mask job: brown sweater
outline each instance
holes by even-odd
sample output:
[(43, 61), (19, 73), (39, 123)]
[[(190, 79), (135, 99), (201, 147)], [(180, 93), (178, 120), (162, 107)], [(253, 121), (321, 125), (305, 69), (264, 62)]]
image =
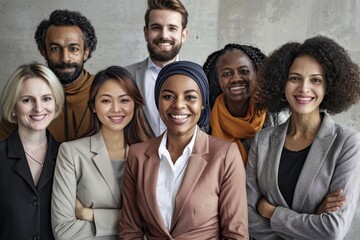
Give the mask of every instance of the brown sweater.
[[(84, 70), (79, 80), (77, 80), (74, 84), (64, 87), (66, 98), (64, 106), (64, 111), (55, 119), (51, 123), (48, 127), (48, 129), (54, 137), (57, 140), (61, 142), (77, 139), (84, 133), (88, 126), (90, 121), (90, 112), (87, 106), (87, 103), (89, 95), (89, 91), (94, 78), (94, 76)], [(2, 119), (0, 123), (0, 140), (7, 138), (17, 127), (17, 125), (9, 123), (3, 119)]]

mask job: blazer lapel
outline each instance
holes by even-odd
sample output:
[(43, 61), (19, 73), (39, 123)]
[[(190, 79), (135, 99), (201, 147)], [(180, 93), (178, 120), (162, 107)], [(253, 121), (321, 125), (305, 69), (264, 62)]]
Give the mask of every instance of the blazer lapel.
[(269, 149), (268, 156), (273, 157), (267, 163), (267, 170), (266, 175), (267, 183), (267, 187), (269, 190), (269, 196), (268, 200), (272, 203), (281, 203), (281, 206), (289, 207), (286, 202), (281, 193), (278, 186), (278, 175), (280, 160), (285, 140), (288, 127), (290, 120), (288, 120), (285, 124), (279, 125), (270, 137), (269, 142)]
[(96, 154), (93, 158), (93, 160), (101, 175), (105, 181), (109, 189), (112, 194), (113, 198), (119, 208), (120, 206), (120, 191), (118, 183), (114, 175), (113, 169), (111, 165), (111, 161), (109, 157), (108, 152), (105, 145), (101, 131), (100, 132), (90, 137), (90, 151)]
[(334, 123), (325, 112), (323, 121), (318, 133), (315, 138), (313, 142), (303, 167), (301, 172), (295, 189), (292, 207), (293, 210), (301, 212), (305, 201), (307, 197), (308, 192), (316, 177), (320, 168), (325, 160), (331, 145), (332, 145), (336, 137), (336, 134), (334, 134)]
[(37, 187), (39, 190), (44, 187), (47, 183), (53, 179), (54, 171), (56, 160), (59, 145), (52, 136), (51, 134), (47, 133), (48, 137), (48, 147), (46, 155), (46, 159), (40, 178)]
[(25, 154), (20, 138), (17, 131), (16, 131), (8, 137), (8, 148), (9, 150), (8, 155), (9, 159), (13, 159), (17, 161), (16, 162), (13, 166), (13, 170), (18, 174), (25, 180), (35, 193), (37, 193), (37, 191), (33, 180)]
[(167, 233), (169, 232), (163, 221), (158, 205), (156, 195), (156, 189), (158, 174), (159, 170), (160, 160), (158, 156), (158, 150), (163, 134), (158, 137), (151, 140), (152, 141), (149, 147), (145, 153), (149, 157), (144, 163), (144, 175), (143, 190), (145, 194), (145, 198), (148, 206), (148, 208), (156, 222), (163, 231)]
[(195, 186), (207, 164), (207, 155), (209, 151), (209, 138), (207, 134), (206, 134), (198, 128), (198, 132), (196, 137), (194, 146), (193, 151), (189, 159), (185, 174), (181, 185), (175, 199), (175, 207), (172, 219), (171, 226), (171, 230), (173, 229), (177, 221), (182, 214), (183, 208), (187, 201), (189, 196), (192, 192)]

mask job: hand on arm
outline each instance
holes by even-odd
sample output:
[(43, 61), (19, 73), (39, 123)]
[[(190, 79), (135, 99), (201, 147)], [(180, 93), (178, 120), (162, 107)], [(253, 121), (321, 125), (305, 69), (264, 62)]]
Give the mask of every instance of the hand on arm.
[(338, 211), (341, 207), (345, 205), (346, 197), (342, 195), (343, 191), (342, 189), (338, 189), (334, 191), (327, 194), (324, 199), (320, 206), (318, 208), (316, 214), (319, 215), (323, 213), (329, 212), (333, 212)]
[(268, 202), (266, 198), (262, 197), (259, 201), (257, 205), (257, 210), (260, 215), (265, 218), (270, 219), (271, 219), (272, 216), (276, 208), (276, 207)]
[(77, 198), (76, 200), (75, 211), (75, 215), (77, 219), (93, 222), (91, 221), (94, 221), (94, 214), (93, 209), (85, 207), (83, 205)]

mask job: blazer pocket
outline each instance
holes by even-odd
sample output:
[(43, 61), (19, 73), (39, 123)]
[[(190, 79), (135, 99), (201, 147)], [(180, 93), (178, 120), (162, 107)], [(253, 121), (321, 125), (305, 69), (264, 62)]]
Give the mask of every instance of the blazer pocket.
[(206, 202), (201, 204), (195, 209), (194, 214), (194, 227), (197, 227), (202, 225), (210, 220), (214, 218), (217, 219), (218, 217), (218, 202), (214, 203), (215, 202)]

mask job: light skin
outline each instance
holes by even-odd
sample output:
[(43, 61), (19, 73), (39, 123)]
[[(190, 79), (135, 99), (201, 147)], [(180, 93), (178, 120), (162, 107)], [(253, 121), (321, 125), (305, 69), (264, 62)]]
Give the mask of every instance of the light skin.
[[(46, 33), (45, 42), (45, 48), (41, 52), (44, 57), (47, 61), (50, 68), (58, 77), (64, 86), (65, 85), (69, 84), (73, 81), (69, 80), (62, 80), (65, 78), (69, 78), (75, 81), (80, 77), (75, 75), (80, 74), (84, 63), (88, 58), (91, 48), (86, 48), (85, 50), (85, 45), (82, 30), (77, 26), (60, 26), (50, 25)], [(77, 65), (77, 67), (73, 66), (61, 67), (56, 66), (56, 64), (63, 64), (65, 63), (69, 63)]]
[[(13, 112), (16, 116), (18, 127), (18, 132), (25, 151), (26, 152), (35, 159), (42, 164), (44, 164), (46, 155), (47, 145), (46, 128), (54, 118), (57, 106), (51, 89), (48, 84), (43, 78), (28, 78), (22, 83), (20, 93)], [(35, 185), (37, 185), (42, 169), (41, 165), (28, 156), (26, 156)]]
[[(111, 160), (118, 160), (126, 158), (126, 146), (124, 136), (124, 129), (131, 121), (134, 115), (135, 104), (133, 100), (121, 86), (118, 79), (109, 79), (103, 83), (95, 97), (95, 107), (93, 111), (97, 116), (102, 125), (101, 130), (108, 153)], [(78, 219), (89, 221), (94, 221), (94, 216), (93, 209), (84, 207), (81, 202), (77, 199), (75, 207), (75, 214)]]
[(195, 131), (197, 123), (201, 115), (202, 103), (201, 92), (196, 82), (190, 77), (183, 75), (173, 75), (166, 80), (163, 84), (160, 91), (160, 95), (158, 100), (160, 116), (167, 128), (168, 139), (167, 140), (167, 148), (174, 163), (182, 153), (187, 144), (189, 143)]
[[(285, 95), (292, 112), (288, 133), (285, 140), (285, 147), (290, 150), (297, 151), (305, 148), (311, 144), (319, 129), (322, 121), (319, 107), (324, 98), (326, 91), (326, 81), (324, 72), (319, 62), (312, 57), (305, 55), (296, 58), (289, 70), (288, 79), (285, 85)], [(320, 214), (339, 210), (339, 208), (345, 204), (346, 197), (342, 195), (342, 189), (338, 189), (328, 194), (318, 208), (316, 214)], [(258, 203), (257, 208), (260, 215), (266, 218), (270, 219), (275, 211), (276, 207), (270, 203), (267, 199), (261, 198)]]
[(239, 50), (234, 50), (225, 53), (224, 55), (220, 56), (216, 65), (217, 75), (220, 86), (225, 96), (226, 105), (229, 112), (235, 117), (242, 117), (246, 116), (248, 110), (249, 104), (250, 93), (251, 85), (256, 76), (255, 70), (251, 60), (243, 51)]
[[(177, 52), (180, 50), (181, 46), (186, 40), (188, 36), (189, 32), (188, 28), (182, 28), (182, 17), (180, 13), (175, 11), (167, 10), (160, 10), (156, 9), (151, 11), (149, 15), (149, 25), (144, 27), (144, 36), (146, 41), (156, 54), (161, 55), (168, 54), (176, 49), (177, 49)], [(175, 61), (177, 53), (174, 54), (170, 54), (171, 58), (164, 60), (159, 60), (152, 58), (152, 59), (157, 66), (162, 68), (164, 66), (170, 63)]]

